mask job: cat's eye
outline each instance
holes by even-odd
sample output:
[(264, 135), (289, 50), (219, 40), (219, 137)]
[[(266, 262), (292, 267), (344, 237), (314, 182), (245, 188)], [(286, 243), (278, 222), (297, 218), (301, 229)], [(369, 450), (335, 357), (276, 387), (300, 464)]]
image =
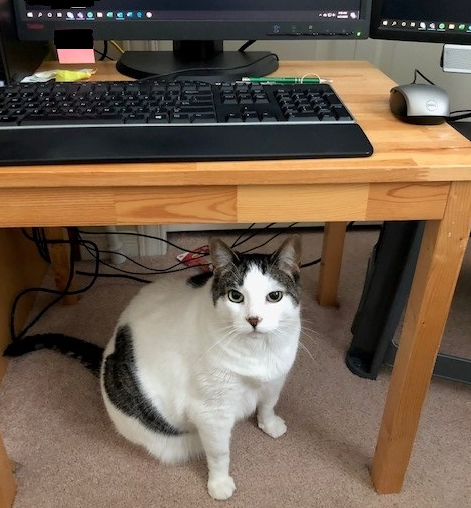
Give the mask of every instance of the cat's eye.
[(268, 294), (266, 298), (268, 302), (273, 303), (279, 302), (282, 298), (283, 296), (283, 292), (281, 291), (273, 291)]
[(231, 290), (228, 292), (228, 296), (229, 300), (235, 303), (242, 303), (244, 300), (244, 296), (239, 291), (235, 290)]

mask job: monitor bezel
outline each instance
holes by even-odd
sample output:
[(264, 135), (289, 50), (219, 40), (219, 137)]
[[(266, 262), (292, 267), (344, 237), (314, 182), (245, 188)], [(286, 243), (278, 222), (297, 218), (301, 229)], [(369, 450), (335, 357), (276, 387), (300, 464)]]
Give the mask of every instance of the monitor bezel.
[[(215, 19), (161, 20), (146, 20), (146, 22), (126, 20), (117, 31), (120, 21), (113, 20), (89, 21), (85, 19), (75, 22), (66, 22), (46, 19), (44, 23), (29, 23), (36, 25), (35, 29), (27, 28), (28, 21), (22, 17), (23, 0), (12, 0), (15, 11), (18, 37), (22, 40), (54, 40), (54, 30), (67, 28), (92, 29), (94, 40), (205, 40), (209, 39), (220, 40), (267, 40), (352, 39), (367, 39), (369, 34), (371, 5), (371, 0), (360, 0), (360, 18), (340, 20), (330, 18), (311, 20), (293, 18), (280, 22), (267, 16), (267, 20), (252, 20), (248, 18), (232, 20)], [(313, 26), (311, 33), (306, 34), (308, 24)], [(273, 31), (276, 24), (282, 26), (278, 32)], [(346, 37), (347, 33), (353, 37)]]

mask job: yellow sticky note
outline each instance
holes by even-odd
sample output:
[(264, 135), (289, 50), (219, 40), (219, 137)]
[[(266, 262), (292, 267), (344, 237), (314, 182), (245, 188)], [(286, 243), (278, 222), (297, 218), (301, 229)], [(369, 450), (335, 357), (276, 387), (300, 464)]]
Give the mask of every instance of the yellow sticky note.
[(57, 70), (55, 77), (56, 81), (61, 82), (71, 82), (80, 80), (90, 78), (92, 74), (92, 71), (81, 71), (61, 70)]

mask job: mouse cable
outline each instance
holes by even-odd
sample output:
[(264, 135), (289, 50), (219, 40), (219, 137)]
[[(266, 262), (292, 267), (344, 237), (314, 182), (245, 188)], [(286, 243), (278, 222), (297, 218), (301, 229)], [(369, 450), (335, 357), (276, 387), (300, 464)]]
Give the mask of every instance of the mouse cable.
[(433, 82), (428, 78), (420, 71), (417, 69), (415, 69), (414, 72), (414, 79), (411, 84), (415, 84), (417, 79), (418, 74), (421, 77), (430, 84), (436, 86), (434, 82)]
[[(469, 118), (471, 117), (471, 111), (469, 110), (464, 110), (460, 111), (455, 111), (450, 113), (450, 116), (446, 117), (447, 121), (455, 121), (464, 119)], [(463, 113), (461, 114), (456, 114), (458, 113)], [(454, 115), (456, 116), (451, 116)]]

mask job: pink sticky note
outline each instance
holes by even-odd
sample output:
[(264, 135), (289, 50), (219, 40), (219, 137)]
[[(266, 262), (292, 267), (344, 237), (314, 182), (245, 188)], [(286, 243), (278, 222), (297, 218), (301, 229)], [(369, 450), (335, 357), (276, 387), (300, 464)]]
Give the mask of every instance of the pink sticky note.
[(91, 49), (57, 49), (57, 52), (59, 63), (64, 64), (74, 64), (91, 63), (95, 63), (95, 56), (93, 48)]

